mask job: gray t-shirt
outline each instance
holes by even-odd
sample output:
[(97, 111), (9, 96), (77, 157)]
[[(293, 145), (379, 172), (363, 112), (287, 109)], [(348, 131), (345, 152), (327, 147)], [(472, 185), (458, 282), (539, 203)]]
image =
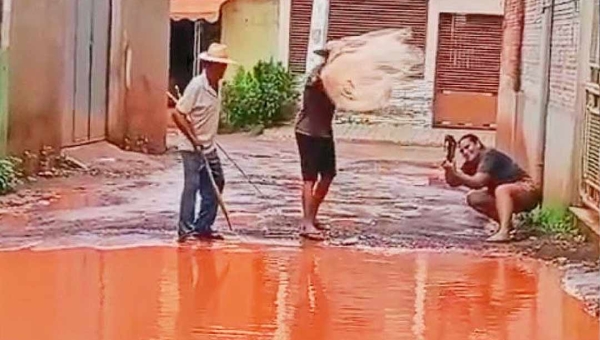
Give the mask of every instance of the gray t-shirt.
[(485, 150), (477, 167), (476, 172), (488, 173), (491, 178), (491, 182), (487, 185), (490, 190), (500, 185), (508, 183), (513, 183), (528, 177), (527, 173), (515, 162), (507, 155), (493, 148), (490, 148)]
[[(209, 153), (215, 150), (216, 148), (213, 142), (218, 130), (219, 122), (220, 105), (217, 92), (211, 87), (204, 71), (202, 74), (193, 78), (186, 88), (176, 107), (178, 111), (186, 115), (190, 122), (198, 139), (202, 144), (205, 152)], [(177, 148), (182, 151), (193, 151), (194, 147), (186, 138), (182, 138)]]

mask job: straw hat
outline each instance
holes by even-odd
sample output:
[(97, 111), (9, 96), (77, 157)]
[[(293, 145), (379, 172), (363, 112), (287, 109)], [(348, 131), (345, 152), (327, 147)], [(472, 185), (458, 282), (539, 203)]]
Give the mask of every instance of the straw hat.
[(209, 47), (207, 51), (203, 52), (199, 55), (199, 59), (202, 60), (215, 63), (230, 64), (237, 64), (236, 62), (229, 58), (227, 51), (227, 46), (222, 44), (216, 43), (212, 43)]

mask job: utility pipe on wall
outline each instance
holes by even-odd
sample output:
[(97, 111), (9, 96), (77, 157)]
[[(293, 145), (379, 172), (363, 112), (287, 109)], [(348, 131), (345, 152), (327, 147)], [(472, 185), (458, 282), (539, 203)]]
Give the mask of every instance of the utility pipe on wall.
[(550, 0), (550, 3), (544, 6), (542, 10), (542, 30), (541, 34), (542, 38), (540, 51), (541, 55), (540, 62), (541, 78), (539, 98), (540, 99), (539, 110), (539, 125), (540, 131), (537, 145), (536, 164), (536, 178), (543, 191), (544, 185), (544, 177), (545, 157), (546, 145), (547, 123), (549, 102), (551, 66), (553, 25), (555, 0)]

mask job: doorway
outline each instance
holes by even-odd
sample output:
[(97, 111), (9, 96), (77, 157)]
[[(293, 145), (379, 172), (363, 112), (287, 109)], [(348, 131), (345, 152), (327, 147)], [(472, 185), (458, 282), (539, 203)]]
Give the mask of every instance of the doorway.
[[(211, 23), (204, 20), (198, 20), (194, 21), (188, 20), (171, 20), (170, 24), (171, 28), (170, 53), (169, 70), (169, 91), (175, 95), (177, 92), (176, 87), (178, 87), (182, 92), (193, 77), (201, 73), (201, 64), (197, 58), (200, 53), (208, 48), (211, 43), (220, 41), (221, 31), (221, 22)], [(169, 106), (174, 106), (173, 102), (169, 100)]]
[(73, 106), (72, 117), (68, 120), (63, 139), (63, 146), (70, 146), (106, 139), (107, 119), (108, 55), (109, 49), (111, 0), (79, 0), (75, 2), (75, 26), (74, 79)]

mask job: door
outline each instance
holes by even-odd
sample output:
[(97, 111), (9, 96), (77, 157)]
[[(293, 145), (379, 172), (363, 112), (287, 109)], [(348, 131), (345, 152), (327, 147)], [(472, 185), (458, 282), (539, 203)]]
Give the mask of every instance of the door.
[(498, 92), (500, 69), (500, 60), (502, 45), (502, 16), (488, 15), (462, 14), (440, 13), (438, 47), (436, 66), (434, 104), (434, 125), (438, 126), (467, 128), (494, 129), (496, 124), (497, 96)]
[(110, 0), (77, 0), (76, 5), (75, 56), (75, 78), (73, 112), (71, 133), (67, 133), (64, 145), (75, 145), (98, 140), (103, 140), (106, 136), (107, 114), (107, 81), (110, 11)]

